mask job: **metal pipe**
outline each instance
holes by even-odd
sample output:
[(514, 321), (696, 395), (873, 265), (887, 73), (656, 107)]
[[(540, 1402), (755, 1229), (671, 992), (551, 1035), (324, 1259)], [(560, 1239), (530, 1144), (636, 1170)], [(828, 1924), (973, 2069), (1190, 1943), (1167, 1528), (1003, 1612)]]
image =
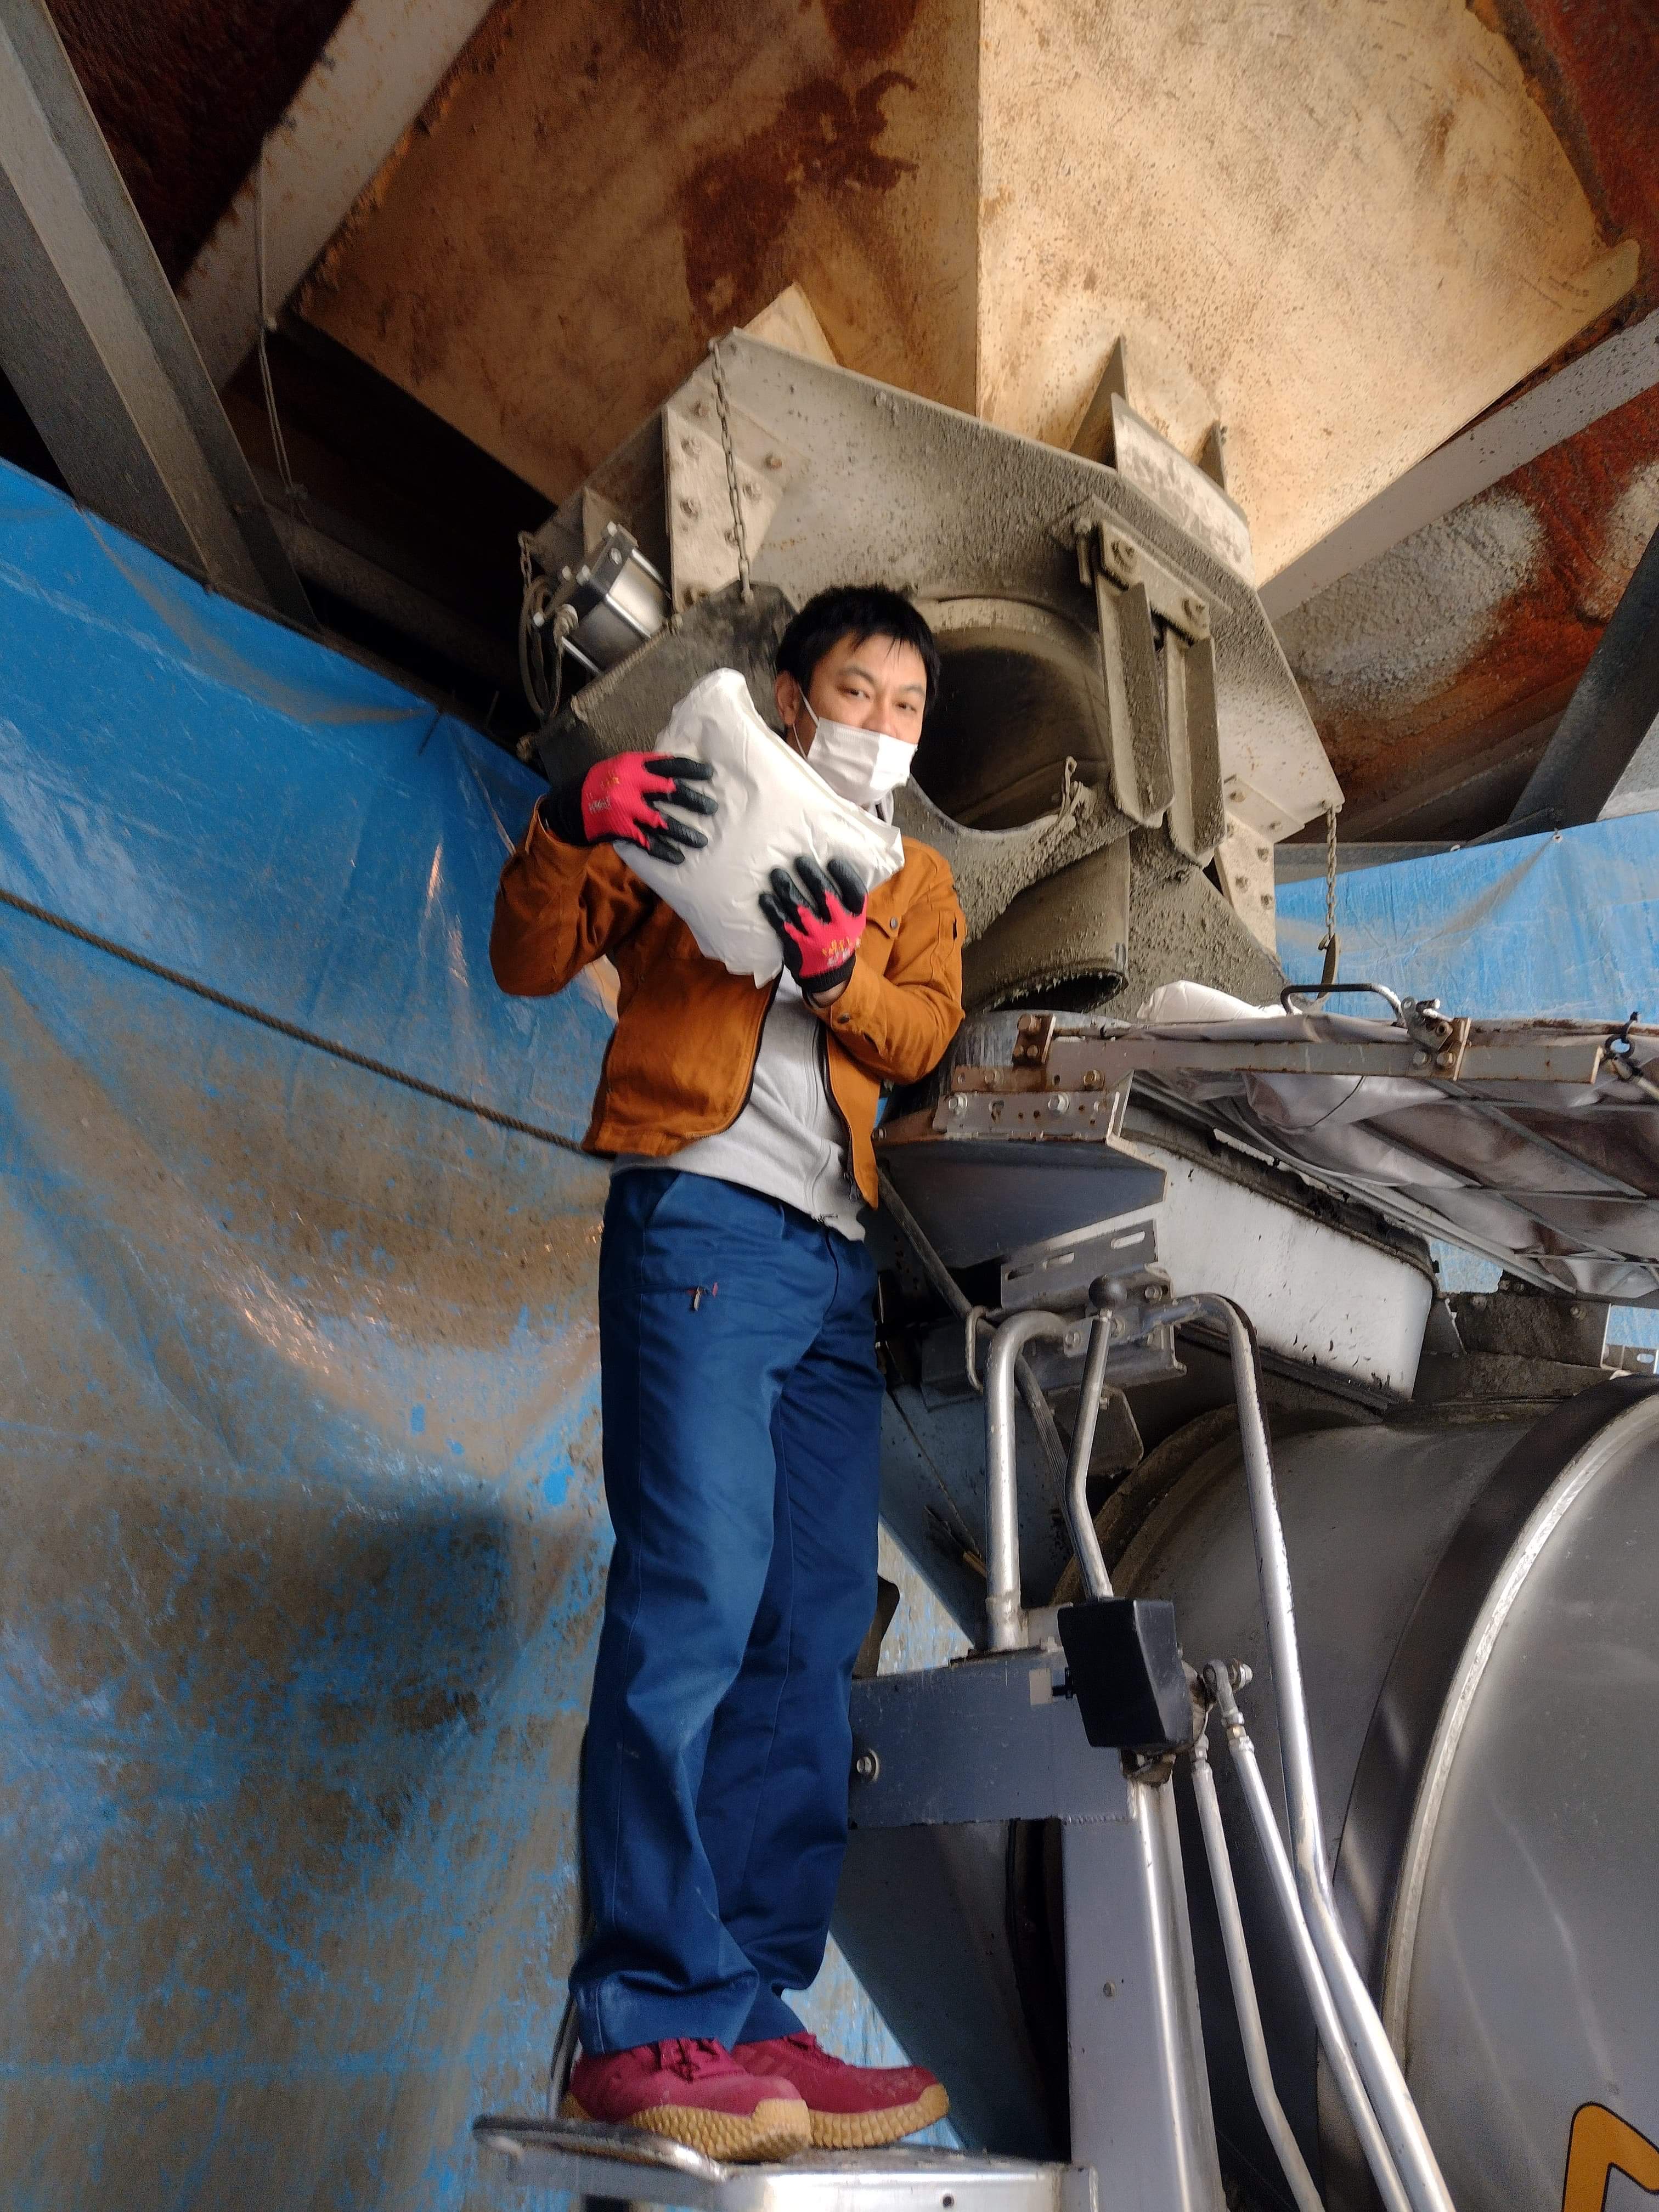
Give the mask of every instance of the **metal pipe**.
[(1063, 1337), (1068, 1324), (1054, 1314), (1036, 1310), (1014, 1315), (996, 1327), (986, 1364), (984, 1398), (988, 1495), (988, 1582), (987, 1607), (989, 1648), (994, 1651), (1021, 1649), (1026, 1639), (1021, 1595), (1013, 1398), (1014, 1364), (1025, 1344), (1038, 1339)]
[(1066, 1505), (1073, 1547), (1090, 1597), (1096, 1599), (1110, 1598), (1113, 1590), (1087, 1503), (1086, 1483), (1110, 1346), (1110, 1316), (1101, 1313), (1093, 1321), (1082, 1384), (1077, 1423), (1073, 1436), (1066, 1493)]
[(1209, 1757), (1206, 1735), (1200, 1730), (1194, 1745), (1192, 1778), (1246, 2065), (1256, 2106), (1299, 2212), (1324, 2212), (1322, 2203), (1276, 2092)]
[(1388, 2212), (1410, 2212), (1412, 2205), (1354, 2057), (1302, 1908), (1297, 1881), (1224, 1665), (1212, 1665), (1206, 1674), (1221, 1713), (1228, 1745), (1315, 2021), (1316, 2031)]
[(1202, 1292), (1184, 1302), (1223, 1324), (1231, 1355), (1279, 1724), (1293, 1863), (1308, 1928), (1370, 2100), (1414, 2212), (1454, 2212), (1452, 2200), (1374, 2003), (1348, 1949), (1337, 1916), (1324, 1847), (1310, 1726), (1297, 1647), (1290, 1572), (1261, 1407), (1255, 1334), (1242, 1311), (1225, 1297)]
[[(899, 1197), (884, 1170), (877, 1170), (882, 1202), (912, 1248), (931, 1283), (957, 1318), (965, 1321), (974, 1309), (904, 1201)], [(1024, 1358), (1017, 1362), (1015, 1372), (1022, 1399), (1036, 1430), (1047, 1463), (1063, 1502), (1067, 1459), (1048, 1399)]]

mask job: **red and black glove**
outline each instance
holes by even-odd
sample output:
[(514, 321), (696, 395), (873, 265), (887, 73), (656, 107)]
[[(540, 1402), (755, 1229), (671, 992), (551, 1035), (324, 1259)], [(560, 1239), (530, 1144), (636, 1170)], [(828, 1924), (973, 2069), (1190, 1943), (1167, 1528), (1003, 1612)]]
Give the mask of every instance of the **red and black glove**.
[(660, 800), (706, 817), (718, 810), (711, 793), (697, 787), (714, 778), (712, 765), (690, 757), (630, 750), (596, 763), (582, 778), (546, 795), (540, 805), (545, 824), (566, 842), (592, 844), (605, 840), (637, 846), (656, 859), (678, 864), (684, 860), (683, 848), (702, 849), (708, 841), (698, 829), (660, 811)]
[(858, 944), (865, 928), (866, 888), (849, 863), (831, 859), (826, 873), (808, 856), (795, 864), (795, 879), (781, 869), (772, 870), (769, 891), (761, 893), (759, 904), (782, 940), (784, 963), (807, 999), (818, 997), (847, 982), (852, 973)]

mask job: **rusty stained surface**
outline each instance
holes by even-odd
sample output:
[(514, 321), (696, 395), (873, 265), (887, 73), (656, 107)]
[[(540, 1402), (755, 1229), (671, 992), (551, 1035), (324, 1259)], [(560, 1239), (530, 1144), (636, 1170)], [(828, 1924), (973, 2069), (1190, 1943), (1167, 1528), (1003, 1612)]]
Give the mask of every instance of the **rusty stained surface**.
[(170, 280), (176, 284), (253, 164), (263, 137), (278, 121), (345, 9), (347, 0), (145, 0), (140, 6), (117, 6), (110, 0), (51, 0), (52, 14), (102, 131)]
[(1607, 239), (1631, 236), (1641, 245), (1642, 272), (1636, 296), (1620, 316), (1623, 320), (1659, 301), (1659, 14), (1650, 0), (1600, 0), (1588, 7), (1579, 0), (1474, 0), (1475, 12), (1506, 36), (1521, 64), (1528, 88), (1565, 149)]
[(613, 9), (502, 0), (328, 252), (301, 301), (306, 315), (549, 495), (562, 497), (690, 372), (712, 335), (750, 319), (791, 281), (800, 283), (842, 361), (858, 370), (962, 406), (974, 404), (974, 10), (958, 0), (641, 0)]
[(1318, 596), (1280, 624), (1281, 639), (1346, 796), (1342, 834), (1359, 837), (1419, 826), (1424, 834), (1455, 834), (1489, 824), (1459, 814), (1456, 789), (1484, 771), (1492, 789), (1470, 793), (1471, 802), (1498, 820), (1542, 750), (1659, 520), (1659, 390), (1641, 396)]
[[(1659, 518), (1659, 392), (1628, 404), (1318, 597), (1281, 625), (1286, 648), (1346, 793), (1344, 836), (1463, 835), (1501, 821), (1544, 746)], [(1480, 0), (1476, 12), (1511, 42), (1531, 92), (1567, 150), (1606, 240), (1633, 240), (1642, 257), (1637, 289), (1591, 337), (1659, 305), (1659, 15), (1648, 0), (1601, 0), (1591, 9), (1565, 0)]]

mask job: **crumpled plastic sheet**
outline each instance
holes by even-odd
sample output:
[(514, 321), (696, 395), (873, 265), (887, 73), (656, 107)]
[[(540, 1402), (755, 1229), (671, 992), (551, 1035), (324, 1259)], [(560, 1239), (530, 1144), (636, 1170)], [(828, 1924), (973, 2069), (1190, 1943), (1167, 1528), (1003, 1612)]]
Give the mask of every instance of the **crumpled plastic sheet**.
[[(600, 1497), (594, 1286), (604, 1165), (341, 1062), (0, 904), (0, 1265), (11, 1293), (0, 1364), (0, 2157), (15, 2212), (149, 2207), (370, 2212), (499, 2205), (509, 2185), (474, 2155), (467, 2128), (481, 2109), (536, 2111), (580, 1914), (574, 1828), (577, 1761), (609, 1537)], [(611, 1018), (591, 983), (537, 1003), (500, 994), (486, 963), (494, 881), (539, 786), (479, 734), (336, 653), (210, 595), (26, 476), (0, 465), (0, 888), (266, 1012), (569, 1141), (581, 1131)], [(892, 2045), (845, 1966), (831, 1964), (812, 2018), (854, 2057)]]
[[(1448, 1014), (1491, 1018), (1605, 1019), (1612, 1028), (1634, 1011), (1659, 1021), (1659, 814), (1644, 812), (1555, 832), (1343, 873), (1337, 879), (1337, 914), (1343, 980), (1382, 982), (1402, 997), (1438, 997)], [(1319, 977), (1326, 886), (1318, 877), (1279, 886), (1278, 951), (1286, 975), (1297, 981)], [(1498, 1271), (1449, 1245), (1438, 1254), (1449, 1288), (1491, 1288)], [(1659, 1343), (1659, 1316), (1615, 1307), (1610, 1334), (1625, 1343)]]

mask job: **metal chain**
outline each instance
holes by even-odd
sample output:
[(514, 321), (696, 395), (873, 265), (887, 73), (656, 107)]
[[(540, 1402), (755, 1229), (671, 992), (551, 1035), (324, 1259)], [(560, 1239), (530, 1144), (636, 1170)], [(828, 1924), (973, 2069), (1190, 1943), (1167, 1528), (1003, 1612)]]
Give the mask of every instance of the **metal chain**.
[(741, 600), (746, 605), (752, 601), (753, 592), (735, 451), (732, 434), (728, 397), (719, 341), (714, 340), (709, 347), (738, 557)]
[(1337, 818), (1335, 807), (1326, 805), (1326, 898), (1325, 933), (1319, 941), (1319, 948), (1325, 955), (1322, 976), (1322, 996), (1338, 981), (1340, 946), (1336, 925), (1337, 856)]

